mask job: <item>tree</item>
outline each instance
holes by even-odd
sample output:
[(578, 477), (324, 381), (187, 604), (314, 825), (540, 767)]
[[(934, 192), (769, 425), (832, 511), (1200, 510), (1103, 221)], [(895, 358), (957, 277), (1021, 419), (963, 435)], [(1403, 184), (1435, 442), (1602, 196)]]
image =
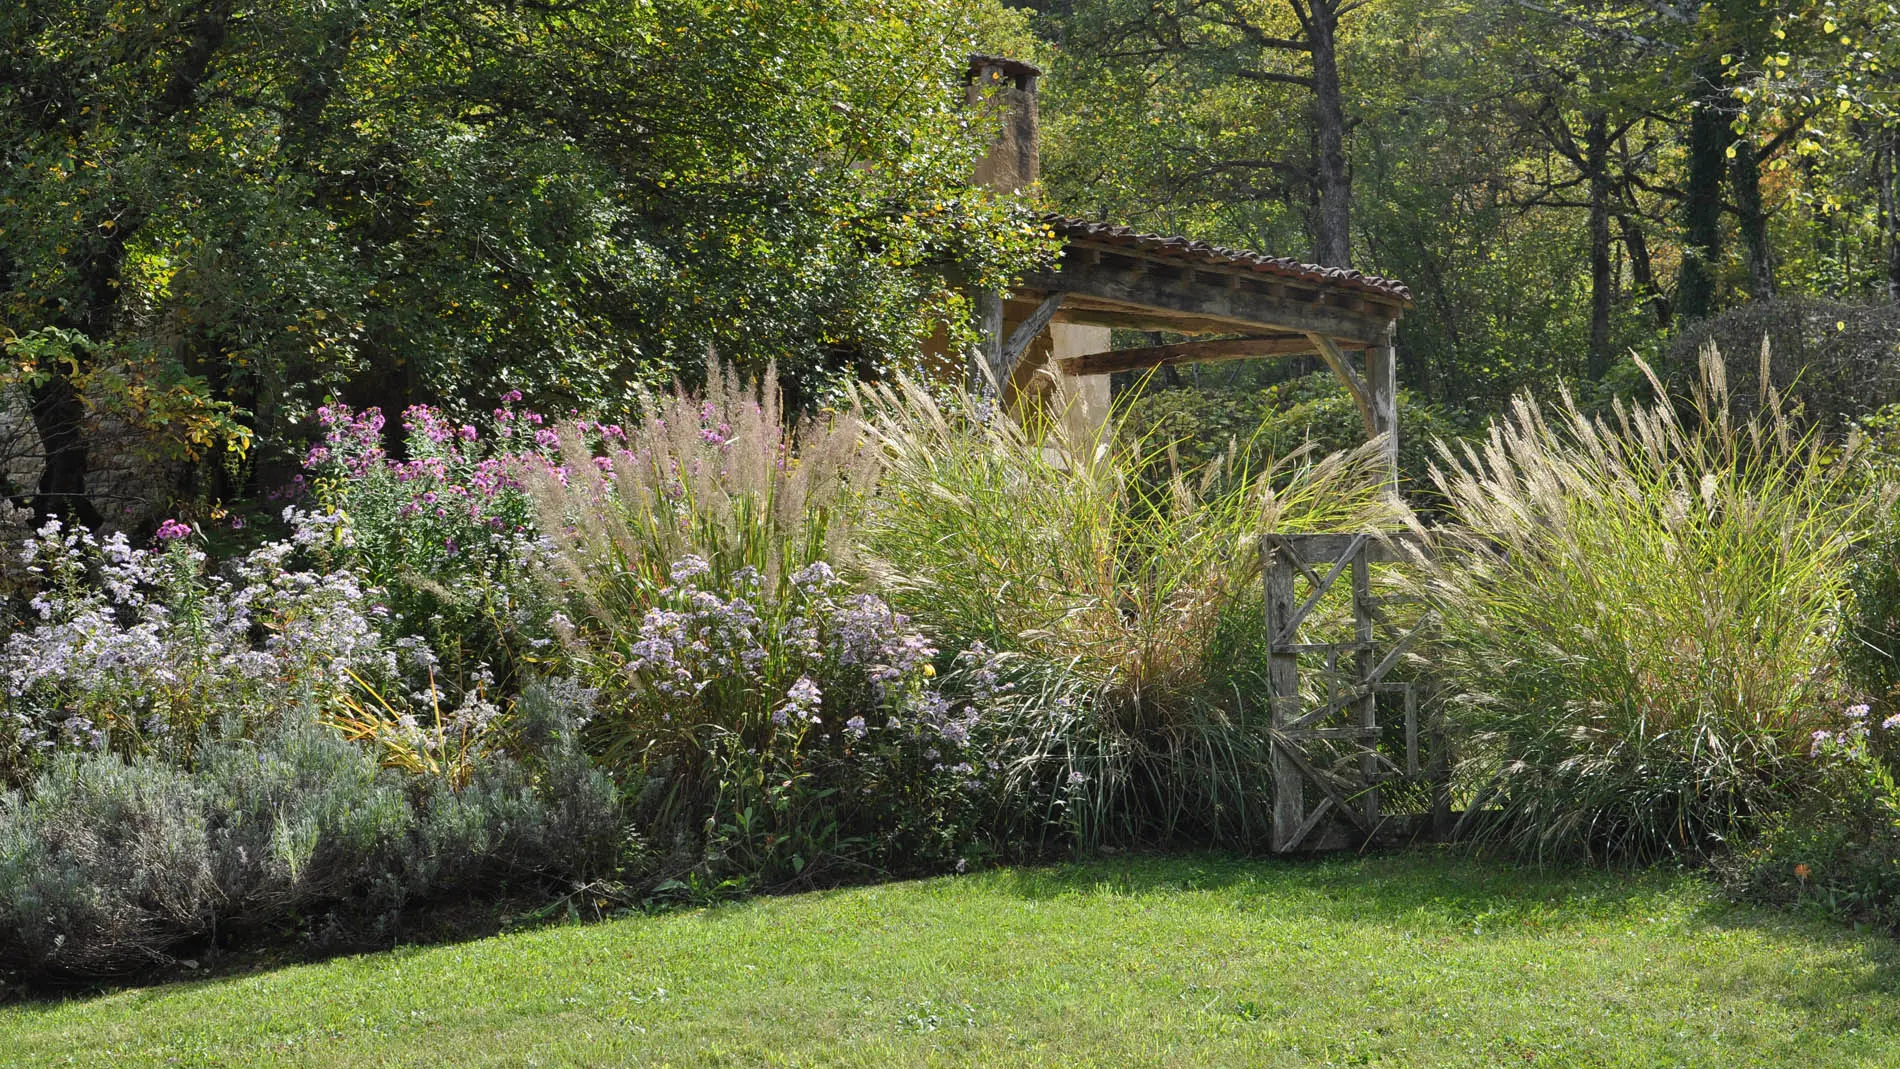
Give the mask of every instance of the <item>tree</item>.
[(609, 408), (626, 403), (634, 384), (694, 375), (709, 350), (753, 367), (775, 360), (804, 401), (842, 375), (880, 372), (916, 359), (917, 341), (937, 320), (959, 323), (962, 279), (1004, 280), (1045, 248), (1025, 200), (996, 197), (964, 181), (984, 139), (977, 118), (962, 110), (958, 80), (985, 10), (949, 0), (801, 0), (705, 5), (683, 0), (436, 5), (407, 0), (346, 0), (316, 8), (276, 0), (23, 0), (0, 15), (0, 340), (54, 329), (77, 334), (76, 360), (32, 368), (30, 406), (46, 465), (38, 488), (14, 490), (41, 512), (71, 510), (90, 520), (84, 381), (131, 346), (204, 385), (208, 400), (243, 410), (271, 454), (284, 456), (309, 408), (329, 393), (394, 409), (425, 399), (467, 410), (513, 386), (548, 406)]
[[(1348, 136), (1353, 122), (1340, 68), (1339, 37), (1343, 20), (1372, 0), (1285, 0), (1280, 4), (1249, 0), (1170, 0), (1160, 3), (1110, 0), (1076, 8), (1058, 22), (1071, 77), (1119, 82), (1121, 99), (1177, 99), (1182, 93), (1246, 100), (1246, 105), (1223, 116), (1225, 129), (1205, 131), (1212, 136), (1185, 148), (1187, 158), (1173, 171), (1188, 197), (1249, 186), (1257, 198), (1281, 200), (1299, 215), (1313, 262), (1344, 267), (1352, 264), (1352, 187)], [(1306, 116), (1303, 136), (1289, 137), (1284, 115), (1296, 110)], [(1057, 182), (1071, 180), (1058, 171)]]

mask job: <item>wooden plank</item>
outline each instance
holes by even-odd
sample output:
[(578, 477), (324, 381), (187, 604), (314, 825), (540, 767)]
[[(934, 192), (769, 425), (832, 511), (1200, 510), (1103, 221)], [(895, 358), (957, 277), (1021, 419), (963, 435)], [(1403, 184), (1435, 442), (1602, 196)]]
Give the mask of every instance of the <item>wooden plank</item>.
[(1323, 643), (1279, 643), (1272, 647), (1273, 651), (1290, 653), (1325, 654), (1333, 652), (1351, 652), (1362, 648), (1358, 642)]
[[(1306, 562), (1308, 558), (1299, 545), (1287, 536), (1275, 533), (1270, 533), (1262, 537), (1264, 542), (1269, 543), (1279, 551), (1282, 559), (1296, 569), (1305, 577), (1310, 584), (1318, 584), (1319, 577)], [(1322, 554), (1311, 559), (1320, 559)]]
[(1330, 780), (1312, 766), (1293, 744), (1284, 748), (1287, 755), (1296, 768), (1328, 798), (1332, 799), (1340, 813), (1349, 819), (1367, 835), (1373, 834), (1373, 827), (1359, 810), (1331, 784)]
[[(1291, 641), (1300, 623), (1310, 614), (1333, 584), (1348, 566), (1355, 566), (1355, 578), (1364, 565), (1360, 553), (1368, 537), (1367, 533), (1353, 535), (1346, 551), (1336, 560), (1332, 568), (1321, 581), (1311, 587), (1308, 598), (1296, 609), (1286, 626), (1286, 631), (1270, 639), (1273, 644), (1283, 644)], [(1371, 637), (1368, 626), (1365, 634), (1355, 636), (1358, 643), (1370, 643)]]
[[(1285, 545), (1301, 558), (1307, 560), (1337, 560), (1358, 535), (1341, 533), (1283, 534), (1274, 533), (1263, 537), (1263, 543), (1270, 541), (1277, 545)], [(1409, 549), (1420, 545), (1417, 536), (1408, 532), (1375, 533), (1363, 548), (1370, 563), (1409, 563), (1414, 559)]]
[(1448, 836), (1453, 828), (1450, 794), (1451, 764), (1447, 740), (1441, 723), (1435, 723), (1430, 732), (1432, 749), (1430, 777), (1433, 786), (1432, 829), (1435, 837), (1442, 839)]
[[(1291, 848), (1294, 833), (1305, 825), (1301, 774), (1289, 741), (1278, 736), (1279, 731), (1297, 712), (1299, 697), (1299, 675), (1297, 654), (1270, 652), (1268, 668), (1270, 723), (1275, 732), (1270, 763), (1274, 794), (1272, 847), (1280, 853)], [(1268, 539), (1261, 540), (1264, 587), (1264, 624), (1268, 635), (1280, 633), (1293, 608), (1294, 575), (1291, 555), (1284, 550), (1276, 550)]]
[(1339, 693), (1329, 700), (1288, 720), (1284, 726), (1285, 731), (1292, 732), (1311, 730), (1309, 726), (1335, 713), (1343, 711), (1364, 697), (1366, 692), (1363, 688), (1355, 687)]
[(1406, 772), (1408, 776), (1416, 777), (1420, 771), (1418, 725), (1418, 706), (1417, 687), (1412, 684), (1406, 684), (1403, 689), (1406, 766)]
[(1325, 362), (1347, 389), (1359, 411), (1369, 439), (1377, 436), (1377, 424), (1368, 388), (1348, 362), (1341, 348), (1334, 339), (1320, 333), (1310, 333), (1308, 337)]
[(1365, 682), (1369, 684), (1378, 682), (1398, 663), (1405, 652), (1422, 635), (1426, 628), (1437, 621), (1437, 614), (1433, 611), (1428, 611), (1413, 628), (1408, 631), (1396, 641), (1386, 655), (1372, 670)]
[(1026, 288), (1050, 291), (1061, 289), (1081, 295), (1233, 325), (1231, 332), (1257, 333), (1273, 330), (1316, 333), (1375, 344), (1383, 339), (1388, 318), (1372, 306), (1357, 312), (1318, 301), (1303, 301), (1272, 295), (1269, 285), (1244, 276), (1237, 287), (1213, 287), (1195, 278), (1195, 272), (1164, 265), (1153, 271), (1140, 262), (1116, 263), (1107, 257), (1092, 265), (1065, 258), (1056, 271), (1031, 273), (1022, 280)]
[(1396, 320), (1387, 325), (1385, 341), (1368, 349), (1366, 360), (1369, 400), (1374, 435), (1383, 437), (1383, 444), (1391, 479), (1396, 483), (1398, 471), (1399, 430), (1397, 409), (1396, 356)]
[(1066, 292), (1056, 291), (1047, 295), (1030, 316), (1020, 323), (1003, 344), (994, 367), (995, 379), (999, 384), (1009, 382), (1022, 355), (1047, 326), (1067, 296)]
[(1090, 354), (1063, 361), (1062, 371), (1075, 375), (1105, 374), (1198, 363), (1211, 363), (1313, 352), (1313, 345), (1304, 335), (1278, 335), (1179, 343)]
[[(1373, 687), (1375, 680), (1369, 677), (1372, 667), (1375, 607), (1370, 604), (1370, 588), (1369, 565), (1362, 550), (1365, 540), (1363, 535), (1354, 544), (1350, 553), (1352, 566), (1352, 597), (1355, 625), (1355, 639), (1363, 647), (1354, 654), (1359, 684), (1366, 692), (1359, 704), (1358, 727), (1376, 743), (1379, 733), (1377, 722), (1377, 694)], [(1376, 786), (1377, 756), (1369, 749), (1360, 756), (1361, 775), (1368, 787), (1363, 799), (1367, 822), (1376, 826), (1380, 817), (1380, 795)]]
[(1130, 330), (1172, 332), (1191, 336), (1236, 333), (1236, 328), (1229, 325), (1210, 323), (1204, 320), (1127, 307), (1079, 302), (1073, 296), (1055, 316), (1055, 322), (1100, 326)]
[(1378, 737), (1379, 733), (1376, 728), (1370, 731), (1357, 726), (1343, 726), (1341, 727), (1301, 729), (1290, 729), (1285, 733), (1288, 738), (1301, 740), (1314, 739), (1358, 741)]
[(1296, 849), (1328, 813), (1333, 805), (1332, 799), (1323, 797), (1301, 824), (1287, 836), (1285, 845), (1277, 848), (1283, 852)]

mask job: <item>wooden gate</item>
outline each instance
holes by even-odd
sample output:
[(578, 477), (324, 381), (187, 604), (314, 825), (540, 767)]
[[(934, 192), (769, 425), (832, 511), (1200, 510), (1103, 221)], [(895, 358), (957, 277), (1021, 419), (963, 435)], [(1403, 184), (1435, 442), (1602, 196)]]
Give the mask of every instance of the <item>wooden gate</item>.
[[(1319, 850), (1408, 838), (1429, 830), (1442, 834), (1449, 826), (1449, 757), (1437, 717), (1422, 713), (1426, 687), (1420, 679), (1387, 682), (1410, 648), (1437, 620), (1427, 611), (1402, 632), (1389, 624), (1384, 606), (1409, 599), (1373, 595), (1372, 564), (1415, 562), (1415, 543), (1407, 537), (1366, 534), (1268, 534), (1261, 539), (1268, 646), (1274, 794), (1272, 850)], [(1349, 581), (1352, 635), (1336, 641), (1301, 642), (1301, 628), (1343, 576)], [(1429, 811), (1397, 813), (1382, 808), (1382, 788), (1401, 784), (1410, 798), (1428, 797)], [(1402, 710), (1402, 736), (1390, 737), (1379, 721), (1382, 695), (1386, 708)], [(1303, 677), (1302, 658), (1310, 665)]]

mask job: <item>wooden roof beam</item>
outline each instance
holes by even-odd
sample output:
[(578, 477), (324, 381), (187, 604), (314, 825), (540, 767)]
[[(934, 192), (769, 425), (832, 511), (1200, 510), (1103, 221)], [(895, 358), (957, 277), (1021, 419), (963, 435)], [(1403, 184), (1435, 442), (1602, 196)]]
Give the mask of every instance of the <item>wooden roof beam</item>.
[[(1071, 375), (1095, 375), (1197, 363), (1210, 363), (1262, 357), (1311, 353), (1317, 351), (1315, 343), (1306, 335), (1280, 334), (1182, 343), (1088, 354), (1061, 361), (1061, 371)], [(1348, 341), (1345, 346), (1362, 347), (1365, 343)]]
[(1102, 303), (1127, 309), (1125, 314), (1149, 314), (1157, 318), (1206, 321), (1209, 331), (1313, 333), (1341, 340), (1375, 343), (1382, 340), (1390, 314), (1362, 299), (1342, 303), (1359, 305), (1358, 310), (1333, 304), (1328, 290), (1315, 286), (1311, 300), (1295, 297), (1296, 286), (1286, 282), (1233, 274), (1225, 286), (1207, 285), (1191, 265), (1148, 265), (1106, 255), (1094, 263), (1066, 255), (1056, 271), (1032, 274), (1023, 279), (1024, 289), (1069, 292), (1072, 304)]

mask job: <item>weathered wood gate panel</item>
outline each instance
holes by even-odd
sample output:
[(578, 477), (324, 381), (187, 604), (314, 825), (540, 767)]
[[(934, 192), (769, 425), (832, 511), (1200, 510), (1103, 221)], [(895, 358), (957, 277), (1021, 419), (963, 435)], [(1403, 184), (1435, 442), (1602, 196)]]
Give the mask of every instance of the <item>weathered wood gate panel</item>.
[[(1276, 852), (1320, 849), (1416, 835), (1424, 824), (1440, 832), (1449, 827), (1449, 756), (1435, 717), (1422, 721), (1420, 683), (1386, 681), (1408, 651), (1436, 621), (1429, 611), (1402, 634), (1382, 626), (1384, 605), (1399, 599), (1372, 594), (1372, 564), (1414, 562), (1415, 543), (1406, 537), (1365, 534), (1267, 534), (1262, 539), (1266, 635), (1268, 639), (1274, 804), (1272, 846)], [(1300, 642), (1302, 625), (1343, 577), (1350, 585), (1353, 634), (1349, 640)], [(1390, 815), (1381, 808), (1381, 784), (1398, 780), (1431, 784), (1431, 813)], [(1403, 711), (1403, 754), (1380, 751), (1379, 695), (1395, 695)], [(1322, 770), (1312, 758), (1312, 745), (1320, 741), (1357, 753), (1342, 775), (1338, 766)], [(1302, 694), (1301, 658), (1319, 659), (1317, 699)]]

